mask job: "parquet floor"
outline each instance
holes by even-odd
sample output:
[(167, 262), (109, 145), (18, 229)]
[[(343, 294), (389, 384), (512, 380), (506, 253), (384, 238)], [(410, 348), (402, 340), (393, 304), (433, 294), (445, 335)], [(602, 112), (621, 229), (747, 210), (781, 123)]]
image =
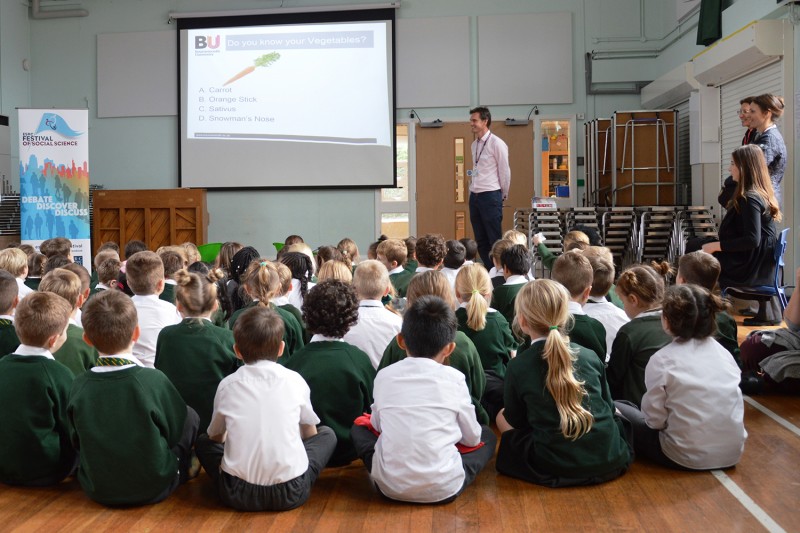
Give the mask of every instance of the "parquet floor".
[[(338, 532), (347, 533), (381, 531), (397, 532), (502, 531), (692, 531), (709, 532), (800, 531), (800, 508), (798, 494), (800, 472), (800, 397), (758, 396), (747, 399), (745, 421), (749, 435), (743, 459), (737, 467), (721, 472), (675, 472), (638, 459), (627, 474), (614, 482), (595, 487), (547, 490), (496, 474), (492, 461), (465, 493), (452, 504), (427, 506), (392, 503), (376, 495), (361, 464), (357, 462), (345, 468), (326, 470), (315, 486), (309, 501), (300, 509), (283, 513), (239, 513), (220, 506), (204, 473), (179, 489), (163, 503), (134, 509), (114, 510), (97, 505), (84, 496), (74, 479), (48, 489), (23, 489), (0, 486), (0, 531), (259, 531)], [(740, 326), (740, 340), (749, 332)]]

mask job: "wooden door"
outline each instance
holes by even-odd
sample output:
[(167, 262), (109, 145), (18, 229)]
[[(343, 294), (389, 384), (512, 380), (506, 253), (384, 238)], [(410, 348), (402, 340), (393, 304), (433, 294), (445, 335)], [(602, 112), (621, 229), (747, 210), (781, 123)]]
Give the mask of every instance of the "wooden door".
[[(446, 239), (468, 237), (474, 238), (469, 216), (469, 182), (465, 172), (473, 167), (473, 159), (470, 148), (473, 138), (468, 122), (446, 123), (442, 128), (422, 128), (416, 125), (416, 198), (417, 234), (441, 233)], [(503, 210), (503, 231), (512, 229), (514, 209), (529, 207), (534, 188), (533, 153), (533, 125), (508, 127), (503, 123), (494, 123), (491, 131), (508, 144), (511, 172), (511, 189)]]

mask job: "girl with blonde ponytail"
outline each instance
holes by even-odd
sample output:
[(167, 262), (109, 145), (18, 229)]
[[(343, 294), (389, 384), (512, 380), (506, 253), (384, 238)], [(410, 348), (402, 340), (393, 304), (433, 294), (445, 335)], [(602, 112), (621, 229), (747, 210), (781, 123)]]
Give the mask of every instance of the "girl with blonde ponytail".
[(532, 340), (531, 346), (509, 362), (505, 382), (505, 406), (497, 418), (497, 425), (502, 434), (496, 465), (498, 472), (533, 483), (553, 487), (597, 484), (611, 480), (625, 473), (631, 461), (631, 455), (621, 421), (616, 415), (605, 377), (603, 364), (594, 353), (571, 343), (565, 334), (570, 316), (568, 307), (569, 295), (563, 286), (549, 279), (531, 281), (522, 288), (516, 299), (515, 307), (517, 324)]
[(216, 282), (225, 275), (220, 269), (212, 269), (205, 275), (184, 270), (177, 271), (174, 275), (176, 282), (176, 306), (183, 319), (179, 324), (164, 327), (159, 334), (156, 347), (155, 367), (163, 372), (175, 386), (185, 402), (198, 413), (202, 427), (206, 427), (210, 423), (217, 386), (223, 378), (237, 370), (239, 363), (233, 350), (234, 340), (232, 331), (212, 324), (211, 317), (218, 307)]
[(455, 289), (460, 306), (456, 311), (459, 331), (464, 333), (474, 344), (479, 354), (486, 377), (486, 386), (481, 403), (488, 413), (491, 419), (495, 418), (503, 404), (504, 378), (508, 361), (516, 355), (517, 345), (507, 321), (502, 314), (489, 307), (493, 287), (487, 271), (482, 265), (472, 264), (461, 267), (455, 279)]

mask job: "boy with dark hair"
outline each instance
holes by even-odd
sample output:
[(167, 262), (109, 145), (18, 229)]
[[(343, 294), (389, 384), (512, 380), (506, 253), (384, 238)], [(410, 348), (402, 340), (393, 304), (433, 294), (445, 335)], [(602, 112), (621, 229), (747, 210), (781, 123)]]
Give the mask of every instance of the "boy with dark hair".
[[(494, 454), (496, 437), (489, 427), (478, 424), (463, 374), (445, 364), (455, 347), (457, 321), (454, 312), (446, 302), (436, 296), (421, 296), (405, 312), (398, 342), (407, 352), (408, 357), (381, 370), (375, 380), (375, 399), (368, 428), (361, 421), (351, 431), (355, 446), (379, 491), (391, 499), (423, 503), (445, 503), (453, 500), (469, 485)], [(457, 445), (471, 449), (458, 449)]]
[(70, 304), (71, 308), (67, 330), (67, 337), (62, 347), (53, 353), (54, 358), (69, 369), (76, 376), (95, 366), (98, 355), (97, 351), (83, 340), (84, 331), (76, 321), (76, 316), (85, 299), (81, 289), (81, 282), (77, 275), (65, 269), (57, 269), (43, 276), (39, 291), (53, 293), (59, 295)]
[(52, 352), (58, 350), (65, 341), (70, 306), (63, 298), (51, 293), (36, 292), (23, 299), (16, 310), (16, 331), (21, 343), (14, 352), (0, 359), (0, 435), (0, 481), (11, 485), (44, 486), (58, 483), (74, 470), (76, 462), (75, 452), (70, 444), (67, 417), (67, 402), (73, 376), (70, 370), (54, 360)]
[(199, 470), (199, 464), (193, 462), (192, 448), (199, 425), (199, 415), (185, 404), (177, 390), (162, 372), (147, 368), (133, 355), (132, 348), (139, 335), (136, 309), (130, 298), (118, 291), (104, 291), (87, 302), (84, 311), (85, 341), (97, 349), (100, 355), (95, 367), (79, 376), (74, 382), (69, 398), (68, 413), (73, 444), (80, 456), (78, 480), (88, 497), (101, 504), (111, 506), (129, 506), (156, 503), (165, 499), (182, 483), (195, 476)]
[(599, 321), (587, 315), (583, 310), (591, 292), (594, 273), (590, 262), (580, 251), (570, 251), (559, 256), (554, 263), (551, 271), (552, 279), (565, 287), (570, 295), (569, 310), (574, 322), (573, 328), (569, 333), (570, 340), (575, 343), (594, 352), (604, 364), (607, 359), (608, 353), (605, 328)]
[(341, 466), (351, 463), (357, 456), (350, 437), (350, 428), (355, 418), (368, 411), (372, 402), (372, 388), (376, 372), (368, 355), (358, 348), (342, 340), (345, 335), (358, 320), (359, 302), (352, 286), (341, 281), (331, 279), (319, 283), (307, 293), (303, 306), (303, 311), (308, 331), (313, 335), (309, 343), (284, 362), (286, 367), (299, 373), (311, 388), (311, 402), (322, 423), (330, 427), (336, 435), (338, 441), (335, 451), (328, 462), (328, 466)]
[(134, 254), (139, 252), (148, 250), (147, 245), (143, 241), (139, 240), (131, 240), (126, 243), (124, 250), (126, 260), (131, 258)]
[(446, 254), (443, 260), (443, 266), (441, 271), (445, 276), (455, 291), (455, 279), (460, 268), (464, 265), (466, 256), (466, 249), (462, 243), (456, 240), (448, 240), (446, 243)]
[(71, 261), (64, 255), (57, 254), (49, 256), (46, 260), (42, 271), (45, 275), (50, 272), (58, 268), (62, 268), (71, 263)]
[(20, 344), (14, 325), (14, 312), (19, 302), (18, 289), (16, 278), (8, 272), (4, 270), (0, 270), (0, 357), (14, 352)]
[(500, 263), (505, 283), (494, 288), (492, 298), (491, 307), (502, 313), (510, 325), (514, 323), (515, 312), (514, 307), (516, 297), (522, 287), (529, 281), (527, 277), (531, 264), (529, 252), (523, 245), (516, 244), (505, 249), (500, 256)]
[(419, 238), (416, 243), (416, 258), (419, 265), (416, 269), (416, 274), (430, 270), (436, 270), (441, 266), (447, 251), (445, 241), (442, 235), (438, 234), (426, 234)]
[(473, 239), (464, 237), (458, 241), (465, 247), (465, 260), (464, 265), (473, 264), (476, 260), (478, 253), (478, 249), (477, 242)]
[(170, 303), (175, 304), (175, 291), (176, 283), (174, 279), (175, 273), (183, 268), (185, 262), (183, 257), (177, 252), (170, 250), (165, 250), (158, 254), (162, 261), (164, 268), (164, 274), (165, 280), (164, 289), (158, 297), (162, 300)]
[(141, 251), (131, 256), (126, 263), (126, 276), (127, 283), (134, 295), (131, 299), (136, 308), (140, 333), (133, 347), (133, 354), (146, 366), (150, 368), (154, 367), (155, 354), (158, 335), (163, 328), (167, 326), (177, 324), (182, 320), (175, 306), (170, 303), (159, 299), (158, 295), (164, 290), (164, 265), (156, 253), (148, 251)]
[(100, 263), (95, 271), (97, 275), (98, 282), (90, 296), (92, 296), (104, 290), (112, 289), (116, 289), (121, 268), (121, 261), (117, 258), (111, 257)]
[(376, 252), (377, 258), (388, 270), (390, 281), (395, 290), (396, 295), (401, 298), (405, 298), (408, 285), (413, 276), (413, 271), (407, 270), (404, 266), (407, 260), (408, 249), (406, 245), (402, 240), (396, 239), (387, 239), (379, 244)]
[[(716, 287), (721, 270), (721, 265), (714, 255), (700, 251), (696, 251), (680, 256), (676, 278), (676, 284), (694, 284), (705, 288), (713, 293)], [(740, 348), (738, 342), (737, 324), (733, 317), (727, 312), (723, 311), (716, 314), (716, 330), (714, 337), (734, 358), (737, 364), (741, 367)]]
[(593, 273), (592, 285), (590, 295), (583, 307), (584, 312), (590, 317), (595, 319), (603, 325), (606, 333), (606, 345), (608, 351), (611, 347), (619, 329), (630, 321), (624, 310), (608, 300), (607, 296), (612, 289), (615, 276), (615, 269), (610, 250), (600, 246), (591, 246), (581, 252), (589, 260)]
[(91, 294), (94, 294), (96, 286), (99, 281), (99, 276), (97, 271), (100, 265), (105, 261), (112, 258), (120, 260), (118, 249), (114, 250), (109, 248), (104, 248), (101, 244), (101, 249), (98, 251), (93, 260), (93, 269), (90, 282)]
[(199, 435), (196, 446), (197, 454), (224, 504), (242, 511), (279, 511), (293, 509), (303, 504), (309, 497), (311, 488), (335, 449), (336, 438), (332, 428), (322, 426), (311, 405), (309, 385), (298, 374), (276, 363), (283, 352), (283, 319), (274, 311), (265, 307), (257, 307), (244, 311), (234, 326), (235, 353), (246, 364), (219, 384), (214, 403), (214, 412), (207, 434)]

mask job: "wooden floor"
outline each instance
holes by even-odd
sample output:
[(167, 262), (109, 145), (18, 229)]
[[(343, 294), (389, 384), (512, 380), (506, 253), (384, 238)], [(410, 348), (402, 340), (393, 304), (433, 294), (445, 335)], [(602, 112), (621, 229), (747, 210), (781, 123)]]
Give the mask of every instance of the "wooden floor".
[[(743, 459), (737, 467), (723, 472), (675, 472), (638, 459), (625, 477), (595, 488), (545, 489), (496, 474), (493, 460), (470, 487), (452, 504), (429, 506), (401, 504), (381, 499), (371, 488), (366, 471), (359, 462), (344, 468), (326, 470), (314, 487), (310, 500), (300, 509), (283, 513), (240, 513), (223, 508), (217, 501), (205, 474), (181, 487), (166, 501), (156, 505), (126, 510), (110, 510), (87, 500), (74, 479), (50, 489), (20, 489), (0, 486), (0, 530), (5, 531), (173, 531), (249, 530), (283, 532), (339, 531), (345, 533), (377, 531), (418, 532), (478, 531), (484, 532), (555, 531), (694, 531), (709, 532), (800, 531), (800, 428), (800, 397), (758, 396), (746, 399), (745, 422), (749, 435)], [(747, 334), (740, 320), (740, 341)]]

